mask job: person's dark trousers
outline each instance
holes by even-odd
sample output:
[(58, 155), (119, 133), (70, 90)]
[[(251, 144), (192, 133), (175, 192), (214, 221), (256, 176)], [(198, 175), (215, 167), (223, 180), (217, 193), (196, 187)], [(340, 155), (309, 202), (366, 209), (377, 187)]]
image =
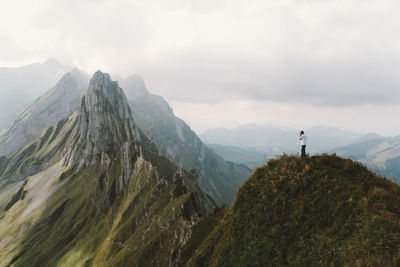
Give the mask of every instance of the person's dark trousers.
[(301, 148), (301, 157), (305, 157), (306, 156), (306, 152), (305, 151), (306, 145), (302, 145)]

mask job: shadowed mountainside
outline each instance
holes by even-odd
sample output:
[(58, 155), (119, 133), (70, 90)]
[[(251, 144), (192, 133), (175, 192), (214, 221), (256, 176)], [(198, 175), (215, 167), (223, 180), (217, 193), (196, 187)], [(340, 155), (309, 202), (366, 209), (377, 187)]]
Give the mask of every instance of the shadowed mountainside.
[(141, 77), (136, 74), (124, 80), (121, 80), (121, 85), (127, 95), (135, 120), (139, 127), (149, 136), (156, 145), (160, 154), (168, 158), (178, 166), (187, 170), (194, 170), (197, 174), (200, 187), (208, 194), (219, 204), (231, 204), (234, 199), (236, 191), (243, 183), (250, 173), (250, 169), (245, 166), (226, 161), (219, 156), (211, 149), (204, 145), (200, 139), (190, 128), (184, 121), (176, 117), (168, 103), (162, 97), (150, 94), (147, 90), (144, 82)]

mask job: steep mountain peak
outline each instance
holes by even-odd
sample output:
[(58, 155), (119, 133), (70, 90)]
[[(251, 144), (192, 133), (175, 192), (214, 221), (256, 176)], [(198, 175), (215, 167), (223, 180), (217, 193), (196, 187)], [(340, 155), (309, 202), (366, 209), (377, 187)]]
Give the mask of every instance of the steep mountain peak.
[(77, 81), (78, 84), (80, 89), (83, 93), (84, 94), (88, 88), (90, 77), (87, 73), (77, 68), (72, 68), (68, 73), (68, 75)]
[(22, 146), (39, 134), (45, 129), (65, 118), (69, 116), (79, 107), (80, 99), (86, 90), (89, 82), (89, 76), (76, 69), (68, 73), (64, 74), (62, 78), (50, 89), (40, 97), (31, 105), (21, 113), (15, 121), (5, 130), (0, 135), (0, 155), (4, 155), (9, 156), (18, 150)]
[(44, 65), (50, 67), (63, 67), (56, 59), (52, 58), (48, 58), (47, 60), (42, 63)]
[[(60, 91), (67, 90), (72, 86), (73, 88), (77, 88), (79, 87), (77, 82), (72, 74), (72, 73), (69, 72), (65, 74), (62, 77), (53, 88), (52, 92), (53, 91)], [(49, 91), (46, 93), (48, 94), (51, 92)], [(73, 91), (75, 91), (74, 89)]]
[(133, 120), (132, 114), (124, 93), (117, 82), (111, 80), (110, 75), (97, 70), (90, 81), (87, 95), (82, 97), (80, 107), (77, 113), (76, 123), (69, 142), (66, 147), (64, 165), (77, 164), (84, 166), (98, 161), (103, 157), (102, 153), (112, 156), (118, 151), (123, 143), (128, 142), (140, 141), (142, 137)]
[[(99, 116), (105, 118), (109, 116), (114, 116), (124, 124), (128, 121), (133, 121), (130, 108), (124, 93), (122, 89), (119, 86), (118, 82), (112, 81), (109, 74), (103, 73), (101, 71), (97, 71), (93, 76), (90, 82), (83, 107), (81, 104), (81, 113), (84, 107), (86, 112), (88, 112), (92, 119), (96, 120)], [(128, 127), (134, 127), (133, 122), (132, 125), (125, 125)], [(127, 132), (128, 137), (131, 135)], [(100, 125), (104, 127), (108, 125)]]
[(98, 70), (93, 74), (91, 81), (90, 80), (90, 85), (92, 85), (98, 83), (107, 85), (112, 84), (117, 84), (117, 82), (111, 80), (111, 78), (109, 74), (107, 73), (103, 73), (102, 71)]
[(368, 133), (357, 139), (354, 143), (360, 143), (366, 141), (377, 139), (381, 139), (385, 137), (383, 136), (382, 136), (376, 133)]
[(143, 99), (144, 98), (149, 95), (149, 93), (146, 87), (145, 83), (143, 79), (140, 75), (136, 74), (134, 74), (120, 81), (122, 87), (125, 91), (128, 99), (135, 100)]
[[(153, 151), (148, 139), (136, 128), (125, 95), (117, 83), (111, 80), (109, 75), (98, 71), (92, 78), (86, 95), (81, 98), (80, 105), (74, 114), (51, 126), (9, 158), (0, 158), (0, 240), (6, 233), (10, 237), (0, 250), (1, 265), (26, 266), (39, 266), (43, 261), (52, 266), (63, 264), (78, 266), (90, 265), (121, 266), (182, 266), (193, 253), (199, 237), (213, 228), (196, 227), (203, 220), (208, 224), (208, 217), (215, 207), (213, 200), (201, 191), (196, 181), (196, 173), (183, 170)], [(76, 259), (76, 248), (84, 248)], [(37, 244), (32, 250), (30, 244)]]
[(146, 86), (143, 78), (138, 74), (133, 74), (129, 76), (125, 79), (128, 81), (132, 82), (132, 83), (137, 85), (137, 87), (140, 87), (146, 89)]

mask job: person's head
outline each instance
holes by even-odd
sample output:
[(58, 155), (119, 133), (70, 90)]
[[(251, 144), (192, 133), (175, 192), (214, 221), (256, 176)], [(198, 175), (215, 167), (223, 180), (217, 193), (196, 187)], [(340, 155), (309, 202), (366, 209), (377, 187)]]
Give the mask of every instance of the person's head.
[(304, 133), (304, 131), (300, 131), (300, 135), (303, 135)]

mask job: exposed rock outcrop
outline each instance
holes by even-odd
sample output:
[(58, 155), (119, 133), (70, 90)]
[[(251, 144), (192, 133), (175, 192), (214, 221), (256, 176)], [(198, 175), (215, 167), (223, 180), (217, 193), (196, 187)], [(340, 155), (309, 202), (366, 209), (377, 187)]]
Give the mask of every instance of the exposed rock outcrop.
[(89, 86), (86, 96), (82, 97), (77, 116), (77, 122), (74, 128), (65, 150), (64, 159), (64, 165), (76, 164), (81, 167), (98, 162), (106, 157), (112, 158), (119, 151), (122, 144), (126, 142), (141, 142), (141, 135), (132, 118), (131, 111), (126, 99), (125, 95), (117, 82), (111, 80), (110, 75), (97, 71), (91, 80)]
[[(194, 251), (186, 248), (190, 244), (197, 242), (193, 238), (194, 229), (199, 221), (214, 210), (215, 204), (208, 196), (203, 193), (197, 184), (195, 172), (188, 172), (178, 167), (166, 158), (157, 154), (149, 139), (141, 132), (134, 123), (130, 109), (122, 89), (105, 74), (97, 71), (91, 80), (87, 94), (82, 99), (79, 109), (71, 116), (46, 130), (13, 156), (6, 160), (6, 169), (0, 173), (4, 182), (12, 182), (13, 177), (22, 177), (28, 181), (28, 195), (31, 194), (29, 185), (34, 182), (31, 177), (23, 176), (34, 166), (39, 174), (47, 171), (57, 162), (64, 166), (62, 174), (57, 175), (58, 180), (51, 182), (57, 185), (57, 191), (44, 201), (39, 218), (23, 217), (33, 222), (25, 231), (9, 244), (10, 250), (0, 250), (0, 258), (7, 258), (8, 265), (21, 266), (38, 266), (44, 262), (50, 265), (70, 264), (82, 266), (181, 266)], [(28, 200), (24, 198), (24, 186), (15, 189), (14, 197), (9, 197), (10, 211), (0, 211), (0, 226), (7, 224), (2, 213), (12, 212), (15, 218), (23, 214)], [(24, 227), (16, 222), (14, 234)], [(78, 248), (84, 248), (80, 253), (79, 260), (75, 256)], [(0, 196), (5, 190), (0, 182)]]
[(172, 109), (169, 105), (162, 97), (149, 93), (143, 80), (139, 75), (133, 75), (125, 79), (122, 79), (120, 83), (127, 96), (136, 123), (155, 143), (160, 154), (166, 157), (172, 161), (178, 166), (187, 170), (194, 170), (198, 177), (198, 182), (203, 191), (209, 195), (219, 204), (229, 204), (233, 201), (236, 191), (250, 174), (250, 170), (244, 166), (225, 161), (206, 146), (184, 121), (175, 116)]

